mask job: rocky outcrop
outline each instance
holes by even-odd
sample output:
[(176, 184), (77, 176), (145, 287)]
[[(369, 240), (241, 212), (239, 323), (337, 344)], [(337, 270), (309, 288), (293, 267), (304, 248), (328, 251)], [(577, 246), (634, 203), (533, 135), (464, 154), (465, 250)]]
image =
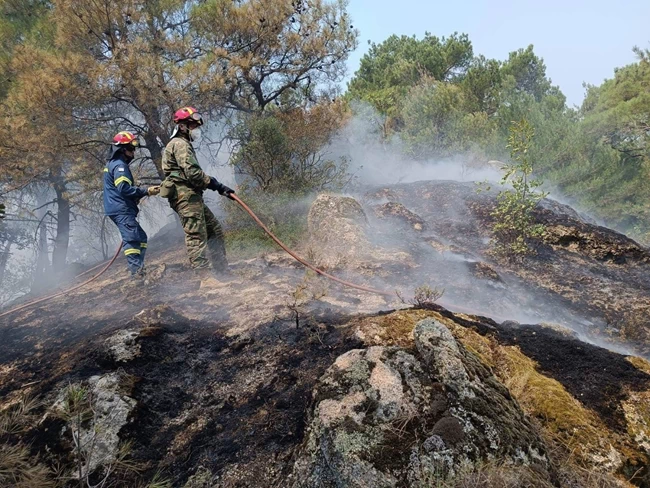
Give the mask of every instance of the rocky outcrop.
[[(376, 274), (387, 274), (381, 269), (389, 266), (410, 267), (416, 266), (412, 256), (408, 253), (398, 249), (385, 247), (378, 243), (381, 239), (372, 233), (366, 214), (359, 202), (353, 198), (339, 195), (322, 194), (315, 200), (310, 209), (308, 217), (309, 240), (307, 245), (309, 257), (314, 264), (324, 269), (354, 269), (361, 273)], [(407, 217), (408, 210), (404, 208), (402, 213), (390, 215), (402, 219)], [(393, 210), (402, 208), (398, 206), (389, 208)], [(417, 218), (414, 213), (410, 220)]]
[[(436, 285), (445, 288), (444, 303), (453, 310), (455, 304), (478, 310), (501, 321), (513, 318), (524, 321), (546, 321), (557, 322), (606, 343), (621, 342), (631, 345), (634, 353), (650, 358), (650, 330), (647, 326), (647, 311), (650, 306), (650, 255), (647, 248), (618, 232), (595, 224), (587, 217), (568, 206), (550, 199), (543, 200), (534, 211), (535, 222), (545, 226), (544, 237), (535, 243), (536, 253), (519, 262), (500, 258), (490, 253), (496, 188), (477, 194), (475, 184), (450, 181), (425, 181), (371, 188), (364, 196), (369, 205), (402, 205), (425, 221), (426, 230), (422, 232), (405, 231), (401, 237), (409, 241), (410, 249), (423, 254), (416, 264), (437, 279)], [(430, 246), (438, 253), (437, 257), (425, 254), (423, 244)], [(481, 262), (492, 268), (494, 273), (483, 266), (477, 268), (473, 262)], [(445, 264), (435, 267), (435, 259)], [(468, 283), (466, 270), (473, 276)]]
[(412, 212), (401, 203), (393, 202), (388, 202), (381, 205), (378, 205), (372, 208), (379, 219), (390, 219), (409, 227), (417, 231), (421, 231), (425, 229), (426, 225), (423, 219), (416, 214)]
[(311, 206), (308, 217), (308, 228), (310, 239), (309, 245), (314, 255), (313, 257), (317, 265), (328, 268), (333, 268), (352, 265), (367, 256), (370, 245), (365, 234), (368, 223), (366, 215), (360, 204), (354, 198), (336, 195), (320, 194)]
[(141, 351), (140, 344), (138, 344), (137, 340), (140, 334), (139, 331), (133, 330), (120, 330), (115, 333), (105, 340), (106, 353), (109, 359), (117, 363), (122, 363), (130, 361), (139, 356)]
[(120, 440), (119, 435), (120, 431), (128, 422), (130, 414), (136, 405), (136, 401), (123, 392), (125, 379), (123, 373), (116, 372), (100, 376), (91, 377), (88, 381), (91, 395), (93, 418), (88, 428), (84, 428), (81, 433), (81, 444), (87, 446), (94, 446), (94, 450), (88, 452), (87, 463), (88, 469), (91, 473), (99, 466), (105, 466), (115, 462), (118, 456)]
[(62, 434), (72, 436), (76, 447), (74, 451), (78, 462), (83, 465), (81, 469), (82, 476), (86, 477), (100, 468), (108, 469), (118, 461), (121, 440), (119, 436), (121, 430), (128, 422), (131, 414), (137, 402), (124, 391), (131, 379), (122, 372), (113, 372), (99, 376), (91, 376), (84, 385), (70, 385), (62, 391), (52, 409), (54, 414), (67, 420), (67, 427)]
[(294, 488), (325, 487), (368, 487), (431, 486), (438, 480), (443, 480), (486, 460), (497, 460), (504, 464), (533, 466), (543, 479), (550, 475), (544, 443), (508, 391), (476, 358), (459, 345), (446, 327), (436, 320), (426, 319), (419, 322), (414, 331), (416, 350), (378, 346), (350, 351), (339, 357), (323, 377), (314, 392), (315, 405), (307, 439), (294, 468)]

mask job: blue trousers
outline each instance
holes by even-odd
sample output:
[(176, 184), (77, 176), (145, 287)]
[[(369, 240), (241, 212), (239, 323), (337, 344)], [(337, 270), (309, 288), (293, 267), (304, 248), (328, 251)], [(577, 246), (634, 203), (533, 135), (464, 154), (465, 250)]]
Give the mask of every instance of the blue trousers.
[(132, 275), (138, 272), (144, 267), (144, 262), (147, 246), (147, 235), (137, 221), (136, 216), (126, 214), (124, 215), (118, 215), (110, 216), (111, 220), (117, 225), (123, 241), (123, 250), (126, 257), (128, 268)]

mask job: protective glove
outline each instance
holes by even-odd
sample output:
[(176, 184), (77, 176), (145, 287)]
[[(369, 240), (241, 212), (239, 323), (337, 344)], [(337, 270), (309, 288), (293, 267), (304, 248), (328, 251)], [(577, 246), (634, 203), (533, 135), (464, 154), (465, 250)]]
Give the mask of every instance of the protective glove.
[(219, 189), (219, 185), (220, 185), (218, 181), (215, 177), (210, 177), (210, 182), (207, 187), (209, 189), (213, 191), (217, 191)]
[(218, 191), (220, 195), (225, 196), (230, 199), (232, 199), (230, 195), (235, 193), (235, 191), (228, 187), (220, 183), (220, 187)]
[(221, 195), (230, 198), (230, 194), (235, 193), (233, 190), (219, 182), (213, 177), (211, 177), (210, 183), (207, 188), (211, 190), (216, 191)]
[(160, 192), (160, 186), (149, 186), (147, 189), (147, 195), (150, 196), (158, 195)]

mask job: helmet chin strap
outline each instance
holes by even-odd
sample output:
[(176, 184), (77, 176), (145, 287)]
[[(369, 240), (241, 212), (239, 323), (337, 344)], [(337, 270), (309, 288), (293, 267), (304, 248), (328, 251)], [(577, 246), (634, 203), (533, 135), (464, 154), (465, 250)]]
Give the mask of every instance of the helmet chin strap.
[(172, 133), (171, 138), (173, 138), (180, 134), (185, 135), (186, 135), (191, 142), (194, 141), (192, 137), (191, 132), (187, 126), (181, 123), (180, 123), (175, 126), (175, 127)]

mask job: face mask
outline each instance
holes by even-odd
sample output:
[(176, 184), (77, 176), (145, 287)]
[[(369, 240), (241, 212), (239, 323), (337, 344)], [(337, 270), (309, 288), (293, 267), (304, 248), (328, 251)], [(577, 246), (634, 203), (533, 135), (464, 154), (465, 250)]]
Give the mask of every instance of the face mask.
[(192, 141), (196, 141), (200, 140), (201, 136), (201, 129), (199, 128), (195, 128), (190, 131), (190, 136)]

